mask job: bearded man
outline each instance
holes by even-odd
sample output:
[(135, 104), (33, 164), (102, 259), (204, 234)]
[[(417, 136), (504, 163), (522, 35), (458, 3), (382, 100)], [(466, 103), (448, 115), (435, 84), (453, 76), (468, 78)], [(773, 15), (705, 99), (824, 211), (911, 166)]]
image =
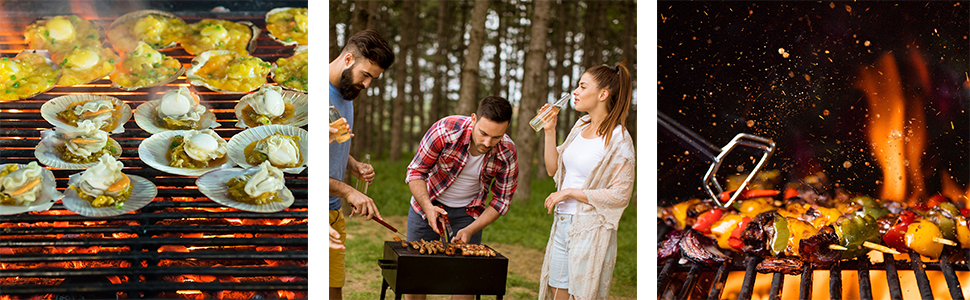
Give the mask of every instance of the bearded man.
[[(386, 40), (373, 30), (364, 30), (351, 36), (340, 54), (329, 64), (329, 104), (338, 109), (345, 119), (350, 130), (353, 130), (353, 100), (393, 63), (394, 56)], [(365, 168), (366, 164), (359, 162), (350, 155), (350, 140), (342, 143), (330, 143), (329, 177), (329, 200), (330, 226), (338, 232), (341, 245), (346, 243), (346, 226), (344, 217), (340, 212), (342, 197), (354, 206), (354, 213), (364, 216), (366, 221), (374, 217), (382, 219), (372, 199), (342, 181), (348, 169), (352, 175), (371, 183), (375, 175), (373, 168)], [(345, 279), (345, 249), (330, 249), (330, 299), (342, 299), (342, 289)]]

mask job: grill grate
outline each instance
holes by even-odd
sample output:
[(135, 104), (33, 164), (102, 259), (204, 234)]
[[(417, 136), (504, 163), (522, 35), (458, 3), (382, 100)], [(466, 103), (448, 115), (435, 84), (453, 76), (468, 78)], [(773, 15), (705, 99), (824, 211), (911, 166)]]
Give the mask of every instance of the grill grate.
[[(154, 201), (135, 213), (105, 218), (92, 218), (75, 215), (58, 202), (47, 212), (35, 212), (0, 217), (0, 283), (3, 287), (2, 299), (25, 299), (54, 294), (61, 298), (93, 297), (98, 298), (305, 298), (308, 290), (307, 170), (295, 175), (286, 173), (286, 184), (297, 199), (289, 209), (274, 213), (252, 213), (224, 207), (205, 197), (194, 187), (196, 178), (162, 173), (148, 166), (138, 158), (137, 147), (150, 134), (142, 130), (132, 120), (125, 124), (125, 133), (111, 135), (124, 147), (121, 159), (126, 173), (146, 177), (158, 186), (158, 194)], [(31, 99), (0, 104), (0, 163), (26, 163), (35, 160), (33, 152), (40, 139), (40, 132), (51, 127), (40, 115), (40, 108), (46, 100), (69, 93), (92, 93), (113, 96), (125, 101), (134, 109), (149, 100), (158, 99), (167, 91), (188, 83), (183, 75), (177, 80), (164, 86), (128, 92), (110, 87), (110, 80), (104, 79), (83, 86), (59, 87)], [(263, 29), (253, 55), (269, 62), (292, 55), (292, 47), (283, 46), (267, 37), (263, 12), (234, 12), (230, 15), (206, 13), (176, 13), (189, 24), (211, 17), (235, 21), (250, 21)], [(212, 92), (197, 86), (196, 91), (215, 114), (220, 126), (214, 130), (226, 139), (243, 130), (235, 127), (233, 107), (244, 94)], [(36, 16), (13, 15), (0, 20), (0, 55), (11, 58), (27, 46), (22, 39), (23, 30)], [(193, 57), (180, 48), (161, 51), (188, 66)], [(81, 170), (53, 170), (59, 189), (64, 191), (68, 176)], [(105, 27), (117, 16), (102, 17), (91, 20)]]
[[(927, 276), (927, 271), (941, 272), (945, 280), (951, 299), (965, 299), (956, 271), (970, 271), (970, 266), (966, 261), (956, 262), (949, 261), (958, 254), (947, 250), (941, 256), (938, 262), (923, 262), (917, 253), (909, 252), (910, 261), (900, 261), (895, 259), (892, 254), (884, 254), (884, 263), (871, 263), (866, 260), (856, 259), (838, 262), (828, 269), (829, 273), (829, 299), (841, 299), (843, 288), (841, 275), (844, 270), (856, 270), (859, 275), (858, 288), (860, 294), (849, 298), (873, 299), (870, 270), (885, 270), (890, 297), (894, 300), (902, 300), (902, 290), (897, 270), (913, 270), (921, 299), (928, 300), (935, 299), (932, 290), (932, 285)], [(762, 258), (748, 255), (743, 257), (737, 255), (733, 260), (713, 268), (690, 263), (679, 264), (677, 258), (668, 259), (660, 268), (658, 278), (661, 297), (665, 294), (668, 288), (673, 288), (671, 284), (679, 274), (686, 272), (686, 277), (674, 299), (698, 299), (704, 296), (691, 292), (708, 288), (699, 286), (703, 280), (697, 280), (714, 273), (706, 299), (720, 299), (727, 278), (726, 273), (732, 271), (745, 271), (738, 298), (742, 300), (751, 299), (757, 275), (756, 267)], [(801, 276), (798, 291), (798, 298), (803, 300), (812, 299), (814, 269), (806, 263)], [(768, 299), (780, 299), (786, 276), (782, 273), (773, 273)], [(970, 257), (970, 249), (961, 249), (963, 257)]]

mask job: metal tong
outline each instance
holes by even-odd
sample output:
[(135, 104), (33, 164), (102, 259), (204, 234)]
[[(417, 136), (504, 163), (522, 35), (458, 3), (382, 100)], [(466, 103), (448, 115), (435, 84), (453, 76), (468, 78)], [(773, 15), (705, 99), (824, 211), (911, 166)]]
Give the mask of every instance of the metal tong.
[[(697, 156), (711, 162), (711, 165), (703, 178), (703, 184), (714, 203), (723, 208), (729, 207), (742, 193), (751, 180), (764, 165), (775, 149), (775, 144), (772, 140), (745, 133), (739, 133), (724, 147), (718, 148), (694, 132), (680, 124), (668, 116), (658, 111), (658, 123), (671, 134), (678, 138), (682, 145), (693, 150), (692, 152)], [(737, 189), (726, 202), (721, 202), (719, 195), (725, 192), (717, 178), (717, 173), (726, 156), (739, 146), (743, 146), (758, 149), (763, 151), (762, 157)]]
[(438, 214), (439, 223), (438, 221), (439, 228), (442, 232), (441, 240), (444, 245), (447, 245), (454, 234), (455, 234), (450, 223), (450, 221), (446, 214)]

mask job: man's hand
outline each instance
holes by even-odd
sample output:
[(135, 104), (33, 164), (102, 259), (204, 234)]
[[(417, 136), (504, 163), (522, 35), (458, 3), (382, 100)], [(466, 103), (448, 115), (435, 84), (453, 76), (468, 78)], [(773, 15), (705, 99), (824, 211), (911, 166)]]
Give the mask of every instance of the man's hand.
[(330, 243), (329, 248), (338, 250), (345, 249), (345, 245), (341, 242), (340, 238), (340, 234), (334, 229), (328, 225), (329, 230), (330, 234), (329, 235), (329, 239)]
[(569, 198), (570, 189), (563, 189), (565, 190), (558, 191), (551, 194), (545, 199), (544, 203), (545, 209), (546, 207), (550, 215), (557, 204)]
[(443, 208), (432, 205), (428, 205), (431, 207), (423, 207), (425, 214), (426, 219), (431, 227), (437, 234), (442, 235), (443, 233), (439, 230), (438, 225), (438, 214), (442, 214), (447, 215), (447, 212)]
[(356, 214), (365, 216), (365, 220), (369, 220), (375, 216), (379, 219), (383, 220), (376, 206), (371, 198), (364, 194), (354, 189), (347, 197), (348, 202), (352, 205), (354, 209), (351, 215)]
[(376, 177), (376, 173), (372, 165), (365, 163), (361, 162), (357, 162), (351, 166), (353, 166), (353, 171), (356, 175), (357, 178), (364, 180), (369, 184), (372, 184), (375, 177)]
[(450, 242), (453, 243), (459, 240), (463, 241), (464, 243), (468, 243), (471, 237), (475, 233), (469, 233), (467, 227), (457, 231), (454, 236), (451, 240)]

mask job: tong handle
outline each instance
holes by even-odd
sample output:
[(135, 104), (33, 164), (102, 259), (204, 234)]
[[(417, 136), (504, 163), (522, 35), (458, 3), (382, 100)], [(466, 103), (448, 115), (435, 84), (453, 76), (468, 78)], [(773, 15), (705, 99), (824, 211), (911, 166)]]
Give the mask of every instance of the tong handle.
[(664, 128), (668, 134), (674, 137), (686, 148), (693, 151), (695, 155), (709, 162), (713, 162), (717, 161), (717, 153), (722, 150), (715, 146), (691, 130), (680, 124), (675, 120), (661, 112), (658, 111), (658, 124)]
[[(745, 189), (751, 180), (760, 170), (771, 156), (775, 148), (775, 144), (772, 140), (749, 134), (742, 133), (735, 136), (722, 150), (706, 173), (703, 182), (706, 190), (716, 204), (723, 208), (729, 207)], [(739, 146), (743, 146), (758, 149), (763, 151), (762, 157), (757, 163), (736, 191), (733, 193), (728, 201), (723, 203), (720, 201), (719, 196), (724, 190), (716, 179), (717, 172), (726, 156)]]

